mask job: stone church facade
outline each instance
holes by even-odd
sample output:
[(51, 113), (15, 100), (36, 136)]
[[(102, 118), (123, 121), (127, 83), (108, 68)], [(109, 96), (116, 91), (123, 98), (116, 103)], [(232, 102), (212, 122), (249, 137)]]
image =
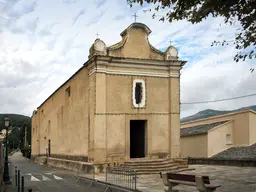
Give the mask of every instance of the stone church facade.
[(185, 62), (178, 59), (178, 52), (172, 45), (163, 52), (153, 47), (149, 42), (148, 37), (151, 31), (147, 26), (141, 23), (133, 23), (121, 33), (122, 40), (117, 44), (107, 47), (102, 40), (96, 39), (91, 47), (88, 60), (81, 68), (50, 96), (33, 112), (32, 121), (32, 156), (45, 155), (47, 149), (52, 157), (67, 159), (80, 160), (97, 163), (124, 161), (134, 158), (175, 158), (180, 157), (180, 71)]

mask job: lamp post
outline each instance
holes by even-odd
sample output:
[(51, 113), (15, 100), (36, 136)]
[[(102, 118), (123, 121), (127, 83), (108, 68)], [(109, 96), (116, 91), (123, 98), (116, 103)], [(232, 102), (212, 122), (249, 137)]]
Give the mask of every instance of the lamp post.
[(4, 169), (3, 180), (5, 183), (6, 184), (11, 184), (10, 179), (9, 173), (9, 169), (8, 164), (9, 164), (8, 159), (8, 130), (9, 124), (10, 122), (8, 117), (5, 117), (4, 122), (5, 122), (6, 132), (5, 147), (5, 154)]

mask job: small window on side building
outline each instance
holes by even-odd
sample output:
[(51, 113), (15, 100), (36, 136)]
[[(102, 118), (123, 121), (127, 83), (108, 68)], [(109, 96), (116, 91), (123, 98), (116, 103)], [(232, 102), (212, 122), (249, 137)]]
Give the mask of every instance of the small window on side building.
[(231, 144), (231, 134), (226, 134), (226, 144)]

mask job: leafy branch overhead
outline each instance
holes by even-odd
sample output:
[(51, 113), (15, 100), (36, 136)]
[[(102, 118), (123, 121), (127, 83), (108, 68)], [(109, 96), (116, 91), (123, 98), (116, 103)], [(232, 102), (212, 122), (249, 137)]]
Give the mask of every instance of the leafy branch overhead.
[[(214, 17), (220, 16), (224, 18), (224, 22), (227, 24), (233, 25), (238, 21), (241, 27), (237, 28), (237, 32), (234, 40), (214, 41), (211, 46), (220, 45), (224, 46), (228, 44), (234, 44), (238, 51), (234, 59), (237, 62), (242, 59), (249, 59), (256, 58), (256, 54), (255, 50), (256, 46), (256, 0), (126, 0), (131, 7), (135, 3), (139, 3), (141, 6), (144, 3), (151, 3), (155, 5), (154, 8), (145, 11), (151, 11), (168, 10), (167, 14), (159, 19), (161, 21), (167, 21), (171, 22), (175, 20), (181, 20), (185, 19), (193, 24), (199, 23), (210, 15)], [(152, 18), (156, 17), (154, 12)]]

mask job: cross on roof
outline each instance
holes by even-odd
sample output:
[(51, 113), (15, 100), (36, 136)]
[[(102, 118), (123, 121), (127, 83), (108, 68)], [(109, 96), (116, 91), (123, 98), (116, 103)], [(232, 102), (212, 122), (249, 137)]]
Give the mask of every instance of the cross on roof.
[(132, 15), (134, 18), (136, 23), (136, 18), (138, 17), (136, 13), (133, 15)]
[(98, 40), (99, 35), (98, 31), (96, 34)]
[(169, 42), (171, 46), (172, 41), (171, 38), (169, 41)]

